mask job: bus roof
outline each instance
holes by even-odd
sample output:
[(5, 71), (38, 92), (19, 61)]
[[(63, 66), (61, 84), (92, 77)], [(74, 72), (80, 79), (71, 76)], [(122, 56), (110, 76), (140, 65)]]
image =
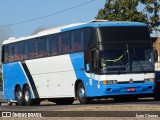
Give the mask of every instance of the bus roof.
[(40, 37), (47, 35), (63, 32), (67, 31), (72, 30), (78, 29), (86, 27), (92, 27), (94, 28), (108, 26), (108, 27), (115, 26), (147, 26), (147, 25), (143, 23), (135, 22), (120, 21), (116, 22), (118, 21), (114, 21), (110, 22), (112, 21), (100, 20), (93, 20), (93, 21), (86, 23), (78, 23), (62, 26), (49, 29), (43, 30), (38, 33), (37, 34), (25, 37), (15, 38), (13, 37), (6, 40), (4, 40), (3, 44), (7, 44), (16, 42), (30, 39)]

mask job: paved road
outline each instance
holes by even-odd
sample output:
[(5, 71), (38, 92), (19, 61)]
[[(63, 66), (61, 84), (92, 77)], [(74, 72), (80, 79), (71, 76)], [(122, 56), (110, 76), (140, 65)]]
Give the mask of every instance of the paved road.
[(57, 111), (144, 111), (160, 111), (160, 101), (155, 101), (151, 98), (142, 98), (144, 99), (140, 99), (136, 102), (116, 102), (110, 99), (111, 100), (96, 100), (94, 101), (90, 104), (84, 105), (80, 105), (78, 101), (76, 101), (72, 104), (74, 105), (56, 105), (55, 103), (47, 102), (42, 102), (40, 106), (17, 106), (13, 104), (13, 106), (7, 106), (7, 104), (3, 103), (2, 104), (0, 107), (0, 111), (9, 111), (13, 110), (22, 111)]
[[(110, 99), (111, 100), (98, 100), (94, 101), (90, 104), (86, 105), (81, 105), (77, 102), (79, 101), (75, 101), (73, 105), (57, 105), (53, 103), (49, 102), (42, 102), (40, 106), (15, 106), (17, 105), (10, 106), (6, 106), (8, 105), (4, 103), (0, 106), (0, 110), (1, 112), (6, 111), (19, 111), (23, 112), (28, 111), (57, 111), (61, 113), (62, 113), (65, 111), (95, 111), (115, 111), (114, 115), (118, 113), (118, 111), (125, 111), (127, 112), (123, 114), (128, 114), (127, 111), (160, 111), (160, 101), (155, 101), (151, 98), (142, 98), (144, 99), (139, 99), (138, 102), (116, 102)], [(89, 120), (94, 120), (90, 118)], [(101, 117), (98, 119), (102, 119)], [(18, 119), (14, 119), (12, 120), (16, 120)], [(77, 116), (76, 118), (78, 119)], [(121, 118), (124, 119), (126, 118)]]

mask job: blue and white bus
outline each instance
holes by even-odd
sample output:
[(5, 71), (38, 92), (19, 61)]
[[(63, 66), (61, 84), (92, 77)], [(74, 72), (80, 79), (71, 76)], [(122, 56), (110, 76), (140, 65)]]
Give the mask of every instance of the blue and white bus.
[(26, 37), (17, 38), (11, 38), (3, 42), (2, 51), (2, 73), (5, 99), (10, 100), (16, 100), (18, 105), (39, 105), (41, 100), (47, 99), (56, 103), (57, 104), (72, 104), (75, 98), (77, 98), (81, 104), (86, 104), (95, 98), (117, 98), (120, 96), (127, 97), (127, 96), (136, 98), (140, 97), (153, 95), (155, 87), (155, 79), (154, 68), (155, 58), (151, 40), (147, 25), (136, 22), (121, 22), (94, 21), (87, 23), (81, 23), (58, 27), (52, 29), (44, 30), (34, 35)]

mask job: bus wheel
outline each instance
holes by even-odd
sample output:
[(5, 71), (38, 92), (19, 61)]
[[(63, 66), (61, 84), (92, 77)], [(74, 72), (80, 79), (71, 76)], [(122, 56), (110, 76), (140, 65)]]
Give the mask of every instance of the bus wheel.
[(32, 105), (32, 101), (33, 101), (31, 98), (30, 90), (29, 86), (26, 86), (24, 89), (24, 101), (25, 105), (29, 106)]
[(78, 86), (77, 93), (77, 99), (79, 100), (80, 104), (89, 104), (91, 100), (90, 99), (86, 97), (86, 95), (83, 83), (81, 81)]
[(12, 102), (9, 101), (7, 102), (8, 106), (12, 106)]
[(15, 92), (15, 98), (17, 101), (17, 105), (21, 106), (24, 105), (23, 97), (23, 93), (20, 87), (18, 87)]

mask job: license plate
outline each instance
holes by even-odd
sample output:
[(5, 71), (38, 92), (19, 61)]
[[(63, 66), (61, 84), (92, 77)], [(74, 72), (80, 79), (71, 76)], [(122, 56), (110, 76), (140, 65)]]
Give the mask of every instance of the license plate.
[(133, 92), (137, 90), (134, 88), (127, 88), (126, 91), (129, 92)]

